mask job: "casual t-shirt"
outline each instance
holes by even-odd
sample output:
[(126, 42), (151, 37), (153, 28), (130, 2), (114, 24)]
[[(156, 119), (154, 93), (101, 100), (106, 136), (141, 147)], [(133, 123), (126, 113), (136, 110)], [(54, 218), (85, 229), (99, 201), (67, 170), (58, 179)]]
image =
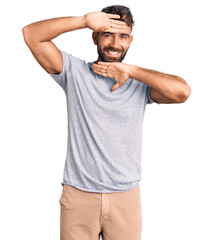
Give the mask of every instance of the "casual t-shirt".
[(64, 169), (62, 186), (65, 184), (73, 186), (84, 191), (102, 193), (121, 192), (129, 190), (138, 186), (141, 178), (142, 136), (142, 126), (146, 104), (155, 102), (149, 96), (150, 87), (140, 81), (130, 78), (123, 85), (112, 92), (110, 91), (116, 80), (112, 78), (101, 76), (94, 72), (91, 66), (95, 62), (86, 62), (60, 49), (63, 59), (63, 69), (61, 73), (57, 74), (49, 74), (62, 88), (66, 96), (68, 124), (67, 153)]

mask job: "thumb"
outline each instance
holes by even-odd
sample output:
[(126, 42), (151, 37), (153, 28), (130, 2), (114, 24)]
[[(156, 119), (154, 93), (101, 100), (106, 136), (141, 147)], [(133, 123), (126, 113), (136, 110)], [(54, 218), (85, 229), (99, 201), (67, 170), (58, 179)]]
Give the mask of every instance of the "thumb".
[(120, 87), (119, 83), (117, 83), (113, 85), (111, 89), (111, 93), (112, 92), (118, 88), (119, 87)]

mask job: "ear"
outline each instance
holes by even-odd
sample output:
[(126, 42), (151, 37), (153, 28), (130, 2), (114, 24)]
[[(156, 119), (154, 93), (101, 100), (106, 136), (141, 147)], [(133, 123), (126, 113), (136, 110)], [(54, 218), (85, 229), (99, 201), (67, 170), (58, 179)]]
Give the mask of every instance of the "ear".
[(98, 33), (93, 31), (92, 36), (94, 44), (97, 45), (97, 43)]
[(130, 45), (132, 43), (133, 39), (133, 35), (131, 35), (130, 38)]

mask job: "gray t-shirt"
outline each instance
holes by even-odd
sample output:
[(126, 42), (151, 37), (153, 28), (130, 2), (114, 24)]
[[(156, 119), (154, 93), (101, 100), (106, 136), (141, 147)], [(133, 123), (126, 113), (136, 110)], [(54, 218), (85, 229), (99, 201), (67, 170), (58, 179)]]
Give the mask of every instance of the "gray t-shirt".
[(66, 97), (67, 106), (68, 126), (67, 151), (62, 184), (71, 185), (83, 191), (103, 193), (120, 192), (129, 190), (138, 186), (141, 178), (142, 138), (142, 126), (146, 104), (155, 102), (149, 98), (150, 87), (140, 81), (130, 78), (123, 85), (112, 92), (110, 90), (116, 82), (116, 79), (101, 76), (95, 73), (91, 67), (94, 62), (86, 62), (60, 49), (63, 57), (63, 69), (61, 73), (57, 74), (49, 74), (64, 90)]

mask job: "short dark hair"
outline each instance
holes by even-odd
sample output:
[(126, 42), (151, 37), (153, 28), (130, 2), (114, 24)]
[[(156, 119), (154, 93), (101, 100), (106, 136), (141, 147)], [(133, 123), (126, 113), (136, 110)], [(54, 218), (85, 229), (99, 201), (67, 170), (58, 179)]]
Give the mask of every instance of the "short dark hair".
[(120, 19), (117, 19), (125, 22), (126, 22), (128, 26), (132, 27), (131, 28), (131, 30), (134, 24), (134, 22), (132, 14), (129, 8), (125, 6), (121, 5), (111, 5), (113, 6), (109, 6), (102, 9), (101, 12), (103, 12), (112, 14), (116, 14), (120, 15)]

